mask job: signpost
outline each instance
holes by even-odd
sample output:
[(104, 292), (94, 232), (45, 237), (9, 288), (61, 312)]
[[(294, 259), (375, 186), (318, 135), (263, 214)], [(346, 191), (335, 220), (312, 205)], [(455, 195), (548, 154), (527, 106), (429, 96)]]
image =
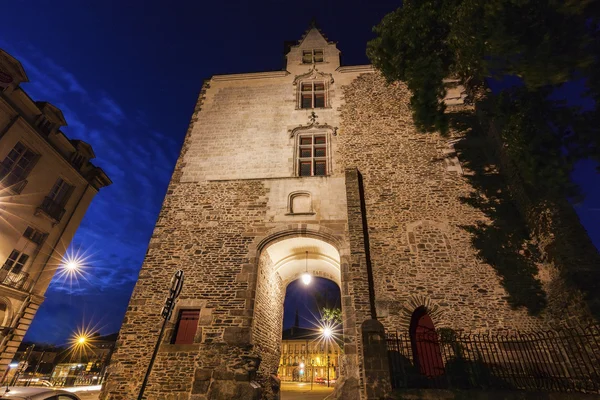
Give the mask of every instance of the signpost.
[(163, 307), (161, 311), (161, 316), (164, 320), (147, 370), (138, 396), (138, 400), (142, 400), (145, 389), (157, 354), (159, 349), (166, 325), (171, 316), (176, 300), (182, 290), (184, 274), (183, 270), (177, 270), (173, 276), (171, 282), (171, 287), (169, 291), (169, 294), (166, 299)]

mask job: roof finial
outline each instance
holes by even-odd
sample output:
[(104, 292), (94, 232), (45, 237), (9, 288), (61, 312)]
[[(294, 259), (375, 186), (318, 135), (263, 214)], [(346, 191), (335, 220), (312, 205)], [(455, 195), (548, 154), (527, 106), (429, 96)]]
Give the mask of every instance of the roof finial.
[(309, 28), (317, 28), (317, 25), (316, 18), (314, 15), (313, 18), (312, 18), (310, 23)]

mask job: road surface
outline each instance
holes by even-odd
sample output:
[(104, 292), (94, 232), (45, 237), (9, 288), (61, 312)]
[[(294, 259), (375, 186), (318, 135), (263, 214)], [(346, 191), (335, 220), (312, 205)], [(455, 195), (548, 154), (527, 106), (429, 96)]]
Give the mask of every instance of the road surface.
[(314, 384), (311, 392), (311, 383), (302, 383), (282, 382), (281, 393), (281, 400), (323, 400), (333, 392), (333, 387), (327, 388), (326, 385), (318, 384)]
[[(333, 387), (327, 389), (326, 385), (318, 384), (314, 384), (312, 391), (311, 388), (310, 383), (283, 382), (282, 385), (281, 400), (322, 400), (324, 399), (333, 392)], [(83, 400), (98, 400), (100, 391), (95, 388), (88, 388), (91, 390), (77, 390), (76, 394)]]

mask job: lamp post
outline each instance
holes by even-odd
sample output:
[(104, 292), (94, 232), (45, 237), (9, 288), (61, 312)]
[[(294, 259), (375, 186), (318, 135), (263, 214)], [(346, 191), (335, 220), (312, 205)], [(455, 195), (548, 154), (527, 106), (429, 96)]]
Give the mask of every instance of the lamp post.
[(333, 333), (331, 328), (330, 327), (327, 327), (323, 328), (322, 334), (326, 342), (326, 348), (327, 366), (326, 364), (327, 372), (327, 386), (330, 387), (330, 378), (329, 373), (330, 375), (329, 368), (329, 341)]
[(314, 359), (311, 359), (311, 391), (313, 390), (314, 374)]
[(306, 251), (305, 264), (305, 273), (302, 274), (301, 278), (303, 283), (307, 286), (311, 283), (312, 279), (312, 277), (308, 271), (308, 251)]
[(143, 396), (156, 356), (158, 352), (163, 334), (167, 323), (171, 315), (177, 298), (182, 290), (184, 274), (183, 270), (177, 270), (173, 276), (171, 282), (171, 287), (161, 312), (161, 316), (164, 320), (152, 355), (138, 396), (138, 400), (142, 400)]

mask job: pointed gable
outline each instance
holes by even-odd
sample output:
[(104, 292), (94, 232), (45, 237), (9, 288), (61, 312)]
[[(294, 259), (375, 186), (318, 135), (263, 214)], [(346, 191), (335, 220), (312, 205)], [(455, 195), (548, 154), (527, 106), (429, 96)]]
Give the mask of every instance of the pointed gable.
[(307, 72), (308, 67), (315, 66), (322, 71), (331, 72), (340, 66), (339, 55), (340, 53), (336, 46), (336, 43), (328, 40), (321, 30), (313, 22), (309, 28), (304, 33), (296, 45), (289, 46), (289, 51), (286, 55), (286, 69), (291, 73), (298, 75)]

